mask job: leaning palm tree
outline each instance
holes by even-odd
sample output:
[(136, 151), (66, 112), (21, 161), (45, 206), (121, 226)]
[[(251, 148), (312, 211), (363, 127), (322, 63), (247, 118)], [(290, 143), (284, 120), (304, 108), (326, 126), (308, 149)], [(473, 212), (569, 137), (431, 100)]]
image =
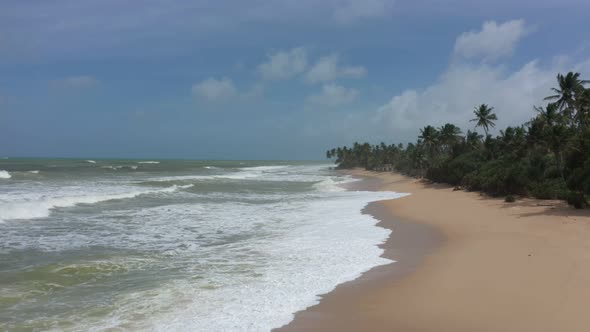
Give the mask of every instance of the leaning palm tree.
[(485, 104), (481, 104), (479, 107), (475, 107), (474, 112), (476, 118), (469, 121), (473, 122), (477, 122), (476, 123), (475, 127), (482, 127), (484, 130), (487, 137), (489, 128), (490, 127), (495, 127), (494, 121), (498, 120), (496, 114), (492, 112), (494, 108), (489, 106)]

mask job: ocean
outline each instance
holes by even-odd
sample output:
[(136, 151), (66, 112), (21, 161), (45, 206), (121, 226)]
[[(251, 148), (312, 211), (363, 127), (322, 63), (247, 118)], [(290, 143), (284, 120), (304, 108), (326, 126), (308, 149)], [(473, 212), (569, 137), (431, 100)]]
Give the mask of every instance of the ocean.
[(328, 292), (340, 283), (354, 279), (372, 267), (389, 263), (378, 247), (389, 235), (388, 230), (375, 226), (377, 220), (360, 212), (368, 202), (401, 197), (396, 192), (347, 191), (338, 186), (355, 180), (331, 170), (329, 164), (312, 162), (126, 160), (22, 159), (0, 159), (0, 330), (84, 331), (125, 330), (172, 331), (267, 331), (290, 322), (294, 313), (318, 302), (318, 295)]

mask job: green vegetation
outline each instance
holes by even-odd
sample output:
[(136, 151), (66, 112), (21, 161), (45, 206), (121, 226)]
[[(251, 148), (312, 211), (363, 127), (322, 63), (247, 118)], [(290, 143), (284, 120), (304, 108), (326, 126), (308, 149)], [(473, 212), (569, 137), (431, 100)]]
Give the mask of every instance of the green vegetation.
[(494, 196), (506, 196), (506, 200), (515, 195), (530, 196), (542, 199), (562, 199), (579, 209), (588, 206), (587, 198), (590, 193), (590, 89), (585, 87), (590, 81), (581, 80), (578, 73), (571, 72), (566, 75), (557, 74), (558, 87), (551, 90), (555, 93), (545, 98), (549, 103), (544, 107), (534, 107), (537, 113), (531, 120), (523, 125), (504, 128), (495, 138), (488, 134), (488, 130), (494, 127), (498, 117), (486, 103), (474, 108), (474, 127), (483, 129), (485, 136), (470, 130), (464, 135), (458, 126), (448, 123), (439, 128), (428, 125), (421, 129), (416, 143), (389, 145), (382, 143), (378, 145), (354, 143), (352, 147), (339, 147), (327, 151), (326, 156), (334, 159), (339, 168), (363, 167), (369, 170), (391, 163), (397, 171), (410, 176), (423, 177), (435, 182), (442, 182), (473, 191), (481, 191)]

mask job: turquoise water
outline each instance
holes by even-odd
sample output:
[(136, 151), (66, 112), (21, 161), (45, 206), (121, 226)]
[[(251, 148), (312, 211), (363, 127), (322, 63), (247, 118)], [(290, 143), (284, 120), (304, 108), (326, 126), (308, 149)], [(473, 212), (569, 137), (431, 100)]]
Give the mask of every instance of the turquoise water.
[(316, 296), (376, 265), (387, 263), (376, 246), (387, 237), (388, 231), (374, 226), (374, 220), (359, 211), (368, 201), (399, 197), (396, 193), (346, 192), (336, 185), (352, 179), (335, 173), (325, 163), (293, 162), (126, 160), (2, 159), (0, 163), (0, 330), (36, 330), (99, 331), (111, 328), (122, 330), (234, 330), (263, 331), (288, 323), (294, 312), (317, 302)]

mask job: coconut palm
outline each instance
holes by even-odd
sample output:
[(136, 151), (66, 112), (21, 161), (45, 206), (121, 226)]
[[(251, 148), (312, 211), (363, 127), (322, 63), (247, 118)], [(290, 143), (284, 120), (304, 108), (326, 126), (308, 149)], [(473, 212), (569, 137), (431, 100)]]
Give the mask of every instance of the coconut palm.
[(586, 80), (579, 80), (580, 73), (569, 72), (565, 76), (559, 73), (557, 76), (558, 88), (552, 88), (552, 91), (556, 94), (546, 97), (545, 100), (554, 100), (559, 110), (569, 109), (571, 112), (574, 108), (575, 100), (576, 95), (584, 90), (584, 85), (590, 83), (590, 81)]
[(439, 138), (439, 133), (436, 128), (430, 125), (426, 125), (423, 129), (420, 129), (420, 134), (419, 138), (421, 141), (421, 147), (422, 145), (427, 152), (428, 150), (428, 156), (431, 161), (433, 160), (437, 150), (438, 150)]
[(483, 136), (479, 134), (475, 131), (470, 131), (469, 129), (466, 135), (466, 142), (468, 146), (472, 149), (476, 149), (480, 146), (482, 142)]
[(561, 116), (559, 113), (558, 104), (556, 103), (549, 103), (545, 108), (541, 107), (534, 107), (538, 114), (538, 118), (544, 126), (552, 127), (554, 125), (560, 120)]
[(447, 123), (439, 129), (439, 140), (442, 145), (448, 150), (455, 144), (461, 141), (461, 129), (453, 124)]
[(426, 126), (422, 129), (420, 129), (420, 135), (419, 137), (422, 141), (424, 146), (431, 148), (433, 148), (437, 146), (438, 139), (439, 133), (436, 128), (430, 125), (429, 125), (427, 126)]
[(498, 120), (496, 114), (492, 112), (494, 108), (489, 106), (485, 104), (481, 104), (479, 107), (475, 107), (474, 112), (476, 118), (469, 121), (476, 122), (475, 128), (481, 127), (485, 130), (486, 137), (488, 133), (489, 127), (495, 127), (494, 121)]

